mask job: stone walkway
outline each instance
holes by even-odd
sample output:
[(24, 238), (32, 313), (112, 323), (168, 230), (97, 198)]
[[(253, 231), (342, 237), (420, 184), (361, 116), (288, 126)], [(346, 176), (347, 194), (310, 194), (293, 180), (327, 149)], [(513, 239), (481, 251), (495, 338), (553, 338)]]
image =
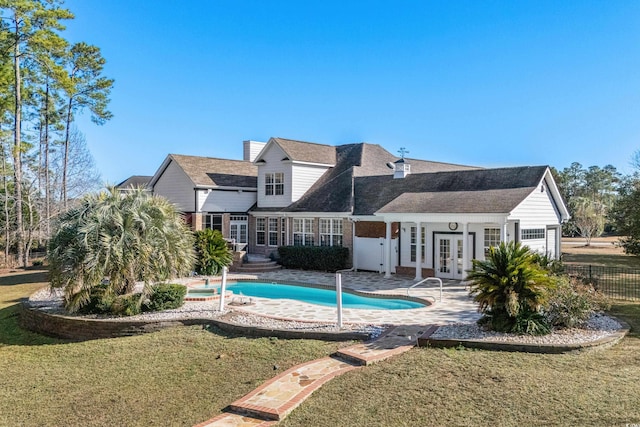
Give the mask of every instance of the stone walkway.
[[(343, 319), (344, 323), (361, 323), (383, 325), (395, 325), (391, 330), (374, 341), (356, 344), (340, 350), (334, 355), (296, 366), (278, 375), (245, 396), (229, 405), (226, 412), (195, 427), (210, 427), (217, 426), (240, 427), (272, 426), (285, 417), (323, 384), (341, 374), (388, 358), (407, 351), (415, 346), (420, 336), (431, 333), (437, 325), (476, 321), (479, 317), (476, 304), (472, 302), (464, 285), (457, 281), (444, 281), (442, 302), (439, 298), (439, 288), (433, 285), (413, 289), (410, 296), (436, 299), (435, 303), (418, 309), (388, 310), (343, 309)], [(272, 318), (317, 322), (335, 322), (337, 316), (335, 308), (306, 303), (293, 300), (281, 300), (251, 297), (255, 304), (250, 306), (234, 306), (234, 310), (242, 311)], [(379, 294), (406, 296), (408, 288), (416, 282), (412, 278), (396, 276), (385, 278), (380, 273), (346, 272), (342, 274), (343, 288)], [(279, 270), (252, 275), (229, 275), (229, 280), (256, 279), (268, 282), (294, 282), (335, 286), (335, 274), (289, 270)]]
[(195, 427), (211, 427), (218, 426), (241, 427), (272, 426), (284, 418), (316, 390), (328, 381), (344, 373), (388, 358), (407, 351), (416, 345), (417, 338), (431, 328), (426, 326), (399, 326), (372, 342), (357, 344), (338, 351), (335, 355), (298, 365), (282, 373), (230, 405), (227, 412), (200, 424)]

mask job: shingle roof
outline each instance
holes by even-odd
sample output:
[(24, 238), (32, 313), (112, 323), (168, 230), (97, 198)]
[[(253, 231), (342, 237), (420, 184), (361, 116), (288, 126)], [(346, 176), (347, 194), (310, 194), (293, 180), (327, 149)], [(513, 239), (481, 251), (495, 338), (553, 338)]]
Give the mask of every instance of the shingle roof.
[(534, 191), (536, 187), (525, 187), (521, 188), (471, 191), (403, 193), (377, 211), (379, 213), (507, 213), (514, 209), (518, 204)]
[[(392, 163), (398, 159), (379, 145), (364, 143), (342, 145), (335, 147), (336, 157), (336, 165), (327, 171), (300, 199), (289, 206), (280, 210), (287, 212), (352, 212), (354, 205), (354, 182), (362, 177), (378, 176), (384, 180), (392, 179), (393, 171), (388, 168), (387, 163)], [(427, 172), (478, 169), (474, 167), (435, 162), (412, 160), (407, 160), (412, 166), (412, 171)], [(256, 213), (263, 210), (260, 208), (255, 208)], [(381, 191), (378, 187), (375, 191)]]
[(135, 175), (130, 177), (116, 185), (117, 188), (134, 188), (138, 187), (143, 188), (147, 187), (153, 176), (145, 176)]
[(253, 188), (257, 188), (257, 167), (252, 162), (205, 157), (171, 154), (168, 156), (180, 166), (196, 186), (205, 186), (203, 187), (218, 186), (241, 187)]
[[(384, 212), (402, 212), (409, 211), (432, 212), (427, 202), (421, 200), (420, 192), (434, 203), (433, 209), (450, 209), (450, 212), (488, 212), (509, 212), (508, 206), (514, 207), (525, 198), (542, 179), (547, 169), (547, 166), (523, 167), (469, 170), (420, 174), (411, 174), (402, 179), (395, 179), (391, 176), (356, 177), (354, 184), (355, 203), (354, 215), (371, 215), (384, 208)], [(459, 207), (445, 201), (446, 197), (453, 199)], [(483, 200), (483, 196), (491, 198)]]
[(336, 147), (328, 145), (314, 143), (287, 139), (278, 137), (272, 138), (283, 150), (291, 161), (296, 161), (334, 165), (336, 162)]

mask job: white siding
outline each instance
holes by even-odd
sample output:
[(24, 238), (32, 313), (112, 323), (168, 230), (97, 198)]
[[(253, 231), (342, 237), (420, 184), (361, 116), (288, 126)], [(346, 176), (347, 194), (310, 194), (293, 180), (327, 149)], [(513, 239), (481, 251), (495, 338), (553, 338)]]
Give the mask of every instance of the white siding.
[(204, 197), (201, 197), (199, 211), (204, 212), (247, 212), (250, 207), (256, 202), (256, 192), (242, 191), (243, 192), (233, 191), (229, 191), (213, 190)]
[(180, 211), (185, 212), (193, 212), (195, 203), (194, 186), (193, 182), (189, 179), (182, 169), (173, 161), (171, 161), (156, 183), (153, 189), (153, 193), (167, 198), (171, 203), (175, 204)]
[[(560, 218), (554, 207), (548, 187), (545, 182), (544, 191), (541, 191), (541, 184), (522, 202), (512, 211), (509, 220), (519, 220), (519, 225), (520, 231), (527, 229), (545, 229), (549, 226), (558, 226), (560, 223)], [(545, 238), (520, 240), (522, 244), (528, 246), (533, 250), (544, 254), (548, 252), (546, 234)]]
[(305, 165), (293, 165), (292, 170), (292, 190), (291, 201), (293, 202), (301, 198), (309, 189), (328, 169), (328, 167)]
[(550, 194), (545, 185), (545, 192), (541, 191), (540, 185), (523, 201), (512, 211), (508, 220), (520, 220), (520, 229), (531, 228), (543, 228), (549, 225), (556, 225), (560, 224), (560, 219), (554, 207)]
[[(290, 162), (283, 162), (282, 159), (287, 155), (275, 144), (271, 144), (268, 149), (261, 158), (267, 163), (258, 163), (258, 193), (257, 198), (259, 207), (285, 207), (292, 203), (291, 195), (292, 183), (292, 166)], [(284, 195), (275, 195), (265, 196), (265, 173), (275, 173), (280, 172), (284, 173)]]

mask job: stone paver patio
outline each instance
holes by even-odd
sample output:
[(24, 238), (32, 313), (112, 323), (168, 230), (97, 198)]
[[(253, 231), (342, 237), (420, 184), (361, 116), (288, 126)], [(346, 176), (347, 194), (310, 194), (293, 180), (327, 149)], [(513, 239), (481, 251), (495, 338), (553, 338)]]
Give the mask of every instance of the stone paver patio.
[[(445, 281), (443, 288), (443, 299), (423, 308), (396, 310), (387, 310), (343, 309), (343, 321), (350, 323), (401, 325), (419, 324), (425, 325), (475, 322), (481, 316), (477, 311), (477, 306), (469, 297), (464, 285), (457, 281)], [(289, 300), (280, 300), (251, 297), (256, 304), (249, 306), (237, 306), (233, 309), (270, 317), (319, 322), (335, 322), (337, 317), (336, 308)], [(407, 289), (416, 282), (412, 278), (393, 276), (387, 279), (381, 274), (365, 272), (344, 272), (342, 276), (342, 287), (360, 291), (388, 295), (407, 296)], [(252, 277), (269, 282), (297, 282), (310, 284), (335, 285), (335, 274), (294, 270), (280, 270), (271, 272), (260, 273), (253, 276), (229, 274), (229, 279)], [(411, 297), (439, 297), (439, 288), (433, 284), (411, 289)]]

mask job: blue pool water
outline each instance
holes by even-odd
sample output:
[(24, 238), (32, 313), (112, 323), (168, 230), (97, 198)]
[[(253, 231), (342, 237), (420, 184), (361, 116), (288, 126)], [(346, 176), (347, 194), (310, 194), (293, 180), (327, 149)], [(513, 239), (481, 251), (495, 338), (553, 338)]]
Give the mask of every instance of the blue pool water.
[[(291, 285), (286, 285), (273, 283), (251, 282), (235, 282), (227, 284), (227, 290), (232, 291), (235, 295), (239, 295), (278, 299), (290, 299), (327, 306), (336, 306), (336, 292), (333, 290)], [(384, 298), (374, 298), (342, 292), (342, 298), (343, 308), (374, 309), (391, 310), (421, 308), (425, 305), (411, 300)], [(220, 286), (211, 286), (207, 288), (201, 287), (188, 290), (191, 295), (201, 295), (207, 291), (215, 289), (219, 292)]]

